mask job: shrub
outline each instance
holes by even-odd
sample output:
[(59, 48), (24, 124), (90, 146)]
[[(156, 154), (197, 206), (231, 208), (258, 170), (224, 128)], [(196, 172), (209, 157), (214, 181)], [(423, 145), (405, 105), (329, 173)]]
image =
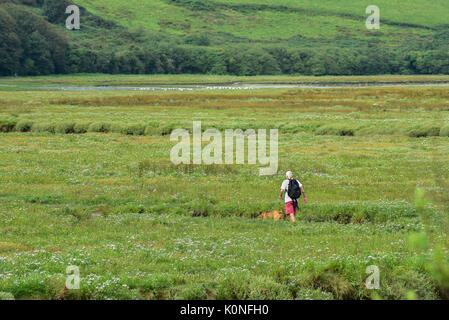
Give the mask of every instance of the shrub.
[(30, 132), (33, 125), (35, 123), (29, 120), (20, 120), (16, 125), (15, 130), (19, 132)]

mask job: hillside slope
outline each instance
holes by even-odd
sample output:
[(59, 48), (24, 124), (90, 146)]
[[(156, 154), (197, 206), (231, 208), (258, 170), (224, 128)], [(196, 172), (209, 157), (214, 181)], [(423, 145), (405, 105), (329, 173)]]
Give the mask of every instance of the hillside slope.
[[(20, 0), (0, 0), (0, 25), (20, 39), (22, 50), (11, 50), (17, 43), (16, 38), (2, 34), (3, 44), (0, 48), (0, 75), (15, 75), (90, 72), (115, 73), (197, 73), (247, 75), (270, 74), (341, 75), (388, 74), (449, 74), (449, 30), (445, 24), (449, 19), (449, 13), (445, 8), (445, 0), (434, 0), (431, 7), (425, 0), (380, 0), (376, 3), (381, 9), (381, 30), (369, 30), (365, 27), (366, 9), (371, 1), (359, 0), (323, 1), (263, 0)], [(64, 27), (65, 7), (73, 2), (81, 7), (81, 30), (69, 31)], [(65, 53), (65, 66), (61, 68), (61, 61), (56, 61), (51, 49), (55, 38)], [(33, 26), (23, 27), (15, 19), (26, 16), (25, 12), (30, 12), (29, 20), (42, 20), (40, 31)], [(42, 34), (47, 43), (39, 54), (49, 60), (42, 62), (38, 52), (31, 52), (29, 43), (40, 43)], [(47, 37), (42, 29), (47, 29), (57, 33), (58, 37)]]
[(383, 0), (375, 2), (381, 8), (382, 27), (380, 31), (373, 32), (368, 31), (365, 26), (366, 17), (365, 10), (373, 2), (364, 0), (322, 1), (306, 1), (280, 0), (275, 2), (267, 0), (152, 0), (148, 1), (132, 0), (75, 0), (76, 3), (103, 17), (133, 29), (142, 28), (148, 31), (162, 31), (178, 35), (188, 35), (199, 32), (226, 33), (233, 36), (256, 40), (285, 39), (297, 36), (314, 39), (366, 39), (374, 35), (377, 38), (400, 41), (404, 35), (430, 35), (429, 29), (444, 25), (449, 21), (449, 14), (446, 0), (435, 0), (430, 7), (426, 1), (420, 0), (393, 1)]

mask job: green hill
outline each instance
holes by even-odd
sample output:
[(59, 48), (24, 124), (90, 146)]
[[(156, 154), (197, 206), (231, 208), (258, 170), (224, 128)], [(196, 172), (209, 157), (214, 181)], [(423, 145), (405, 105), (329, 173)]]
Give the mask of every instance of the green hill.
[(365, 26), (366, 15), (365, 10), (373, 1), (349, 0), (336, 1), (332, 0), (314, 1), (279, 0), (275, 2), (266, 0), (153, 0), (149, 1), (131, 0), (77, 0), (76, 3), (103, 17), (114, 21), (128, 28), (166, 32), (170, 34), (188, 36), (194, 33), (206, 32), (212, 34), (224, 33), (236, 37), (260, 41), (288, 39), (294, 37), (334, 40), (347, 39), (368, 39), (374, 36), (383, 40), (401, 41), (403, 37), (414, 36), (428, 36), (432, 28), (448, 23), (449, 17), (446, 0), (435, 0), (430, 7), (424, 0), (392, 1), (381, 0), (375, 3), (381, 8), (382, 30), (374, 33), (367, 30)]
[[(369, 30), (365, 27), (366, 9), (373, 1), (357, 0), (331, 0), (313, 1), (279, 0), (275, 2), (267, 0), (146, 0), (0, 0), (0, 26), (11, 31), (8, 36), (1, 34), (4, 40), (0, 50), (0, 75), (92, 72), (115, 73), (200, 73), (246, 75), (269, 74), (344, 75), (379, 74), (449, 74), (449, 12), (446, 8), (446, 0), (434, 0), (431, 5), (425, 0), (379, 0), (375, 2), (381, 11), (381, 30)], [(73, 2), (81, 7), (81, 30), (70, 31), (64, 28), (65, 7)], [(24, 19), (40, 21), (42, 31), (30, 26), (24, 27), (16, 20), (28, 16)], [(57, 37), (59, 51), (65, 51), (63, 63), (54, 57), (53, 43)], [(39, 52), (29, 52), (30, 43), (46, 42), (47, 46)], [(19, 38), (23, 50), (11, 50)], [(50, 31), (57, 35), (47, 36)]]

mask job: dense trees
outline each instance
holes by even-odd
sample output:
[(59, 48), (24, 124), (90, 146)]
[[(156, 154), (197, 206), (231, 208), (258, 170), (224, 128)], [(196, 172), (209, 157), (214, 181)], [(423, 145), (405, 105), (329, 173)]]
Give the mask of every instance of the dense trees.
[(7, 11), (0, 7), (0, 75), (11, 75), (15, 74), (20, 67), (19, 60), (17, 57), (22, 55), (21, 41), (19, 37), (16, 32), (16, 24), (14, 19), (9, 15)]
[(66, 39), (56, 28), (36, 14), (22, 7), (11, 4), (7, 4), (0, 7), (0, 24), (2, 32), (0, 34), (0, 73), (3, 75), (34, 75), (58, 73), (62, 73), (66, 71), (66, 52), (68, 44)]
[(54, 23), (60, 23), (65, 21), (66, 17), (65, 13), (68, 6), (72, 4), (72, 2), (68, 0), (44, 0), (43, 5), (42, 7), (44, 16), (46, 17), (49, 22)]
[[(427, 42), (412, 44), (408, 47), (400, 47), (392, 48), (381, 43), (356, 43), (349, 47), (344, 44), (328, 43), (311, 44), (304, 41), (291, 44), (230, 42), (217, 43), (217, 38), (211, 38), (210, 34), (205, 33), (189, 36), (184, 39), (166, 37), (166, 35), (149, 34), (142, 30), (131, 32), (108, 21), (82, 10), (83, 14), (83, 33), (73, 35), (70, 41), (66, 38), (64, 29), (54, 24), (61, 24), (65, 19), (65, 7), (71, 4), (71, 0), (19, 0), (24, 4), (42, 7), (42, 17), (23, 6), (15, 4), (10, 0), (0, 0), (0, 75), (37, 75), (59, 73), (99, 72), (104, 73), (147, 73), (189, 73), (246, 75), (275, 74), (334, 75), (393, 74), (449, 74), (449, 30), (443, 27), (435, 31), (434, 37)], [(202, 1), (192, 1), (196, 5), (201, 5)]]

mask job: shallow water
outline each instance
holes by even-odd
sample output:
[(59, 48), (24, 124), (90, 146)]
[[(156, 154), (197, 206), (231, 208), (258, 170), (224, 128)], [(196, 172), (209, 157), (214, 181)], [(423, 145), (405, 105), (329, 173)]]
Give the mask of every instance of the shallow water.
[[(421, 83), (353, 83), (331, 84), (243, 84), (221, 85), (206, 84), (202, 85), (161, 85), (134, 87), (132, 86), (20, 86), (21, 89), (30, 90), (61, 91), (179, 91), (212, 90), (247, 90), (270, 89), (295, 88), (309, 88), (316, 89), (339, 88), (381, 87), (400, 87), (423, 86), (449, 86), (448, 82), (440, 83), (423, 82)], [(8, 87), (13, 88), (19, 86), (11, 85), (0, 85), (0, 87)]]

